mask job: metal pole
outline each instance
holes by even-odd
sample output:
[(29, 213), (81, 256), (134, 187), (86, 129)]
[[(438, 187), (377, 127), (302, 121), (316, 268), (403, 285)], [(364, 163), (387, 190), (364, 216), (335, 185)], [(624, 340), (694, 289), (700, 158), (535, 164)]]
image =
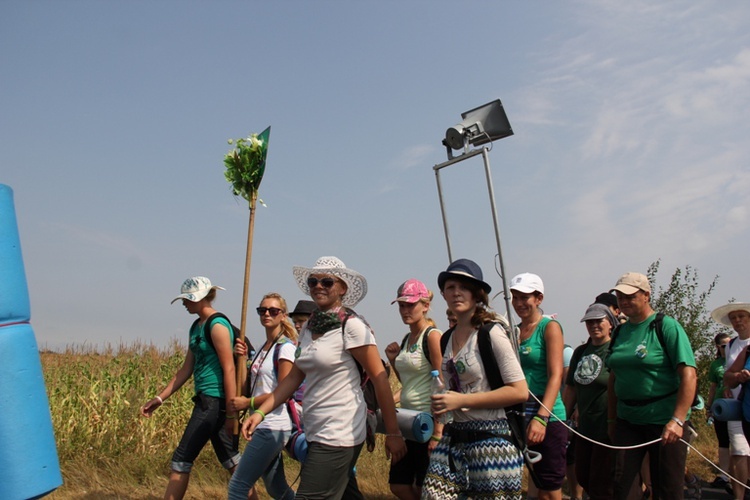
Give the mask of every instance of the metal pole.
[(441, 183), (440, 181), (439, 170), (435, 168), (435, 173), (440, 204), (446, 242), (449, 260), (449, 264), (453, 262), (452, 255), (451, 245), (450, 241), (448, 225), (443, 201)]
[[(487, 183), (495, 231), (496, 242), (498, 253), (501, 278), (503, 289), (504, 300), (506, 305), (507, 317), (511, 331), (514, 332), (513, 322), (511, 313), (510, 296), (509, 290), (507, 284), (502, 251), (498, 218), (494, 195), (494, 190), (491, 175), (488, 152), (489, 150), (486, 146), (481, 149), (484, 162)], [(518, 347), (518, 341), (514, 333), (511, 337), (511, 342), (517, 353)]]
[(449, 149), (449, 160), (440, 164), (435, 165), (433, 168), (435, 172), (440, 205), (446, 241), (449, 260), (449, 264), (453, 262), (452, 253), (447, 218), (442, 193), (442, 188), (440, 180), (439, 172), (441, 169), (470, 158), (483, 152), (480, 150), (476, 150), (466, 154), (456, 157), (452, 157)]

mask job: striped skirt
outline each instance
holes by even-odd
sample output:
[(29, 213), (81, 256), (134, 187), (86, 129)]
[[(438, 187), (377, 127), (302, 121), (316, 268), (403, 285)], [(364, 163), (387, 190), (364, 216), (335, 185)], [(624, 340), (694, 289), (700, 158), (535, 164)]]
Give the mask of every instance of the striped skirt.
[(422, 499), (462, 499), (467, 498), (522, 499), (521, 487), (523, 459), (520, 453), (512, 443), (506, 439), (510, 434), (506, 419), (492, 421), (479, 421), (452, 423), (446, 426), (443, 437), (431, 455), (429, 465), (422, 492)]

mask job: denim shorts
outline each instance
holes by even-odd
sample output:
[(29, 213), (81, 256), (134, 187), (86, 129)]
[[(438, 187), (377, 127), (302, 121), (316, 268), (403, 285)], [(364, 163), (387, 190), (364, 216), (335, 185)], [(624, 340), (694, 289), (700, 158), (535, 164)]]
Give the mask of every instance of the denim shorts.
[(198, 393), (193, 399), (194, 408), (187, 426), (179, 444), (172, 457), (171, 468), (174, 472), (190, 473), (194, 461), (205, 445), (210, 440), (219, 461), (225, 469), (231, 469), (239, 463), (240, 457), (238, 449), (239, 440), (237, 436), (231, 436), (224, 427), (226, 413), (224, 398), (213, 397)]

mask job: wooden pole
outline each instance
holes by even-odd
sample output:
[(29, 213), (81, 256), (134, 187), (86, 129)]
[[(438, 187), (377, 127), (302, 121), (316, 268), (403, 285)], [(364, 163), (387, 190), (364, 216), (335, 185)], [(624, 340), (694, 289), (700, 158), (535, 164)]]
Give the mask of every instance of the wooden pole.
[[(241, 311), (240, 335), (240, 339), (243, 343), (246, 335), (247, 319), (247, 313), (249, 290), (254, 224), (255, 211), (257, 198), (257, 194), (254, 193), (250, 202), (250, 209), (245, 268), (243, 292)], [(238, 361), (236, 364), (236, 394), (240, 396), (247, 373), (247, 355), (245, 356), (238, 356)], [(239, 432), (239, 423), (236, 419), (234, 426), (234, 433), (236, 436)]]

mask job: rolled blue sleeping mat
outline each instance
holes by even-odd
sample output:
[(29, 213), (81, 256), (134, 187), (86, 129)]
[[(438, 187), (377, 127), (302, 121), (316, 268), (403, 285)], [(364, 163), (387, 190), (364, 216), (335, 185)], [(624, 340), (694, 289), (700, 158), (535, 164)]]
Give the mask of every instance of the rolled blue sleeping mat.
[[(400, 430), (404, 438), (420, 443), (424, 443), (428, 441), (434, 432), (434, 423), (431, 413), (401, 408), (397, 408), (397, 422)], [(378, 418), (376, 430), (379, 433), (386, 433), (380, 410), (378, 410), (377, 417)]]
[(306, 441), (306, 437), (304, 432), (302, 432), (294, 436), (294, 440), (291, 444), (291, 449), (289, 449), (289, 444), (287, 444), (287, 450), (292, 458), (300, 462), (301, 464), (305, 462), (308, 450), (308, 445)]
[(60, 486), (62, 482), (49, 408), (37, 343), (30, 322), (30, 308), (28, 290), (23, 263), (13, 200), (13, 191), (9, 186), (0, 184), (0, 368), (0, 498), (6, 500), (24, 500), (42, 497)]
[(739, 421), (743, 420), (742, 402), (738, 400), (721, 398), (722, 399), (716, 399), (711, 406), (711, 411), (715, 420), (726, 421)]

